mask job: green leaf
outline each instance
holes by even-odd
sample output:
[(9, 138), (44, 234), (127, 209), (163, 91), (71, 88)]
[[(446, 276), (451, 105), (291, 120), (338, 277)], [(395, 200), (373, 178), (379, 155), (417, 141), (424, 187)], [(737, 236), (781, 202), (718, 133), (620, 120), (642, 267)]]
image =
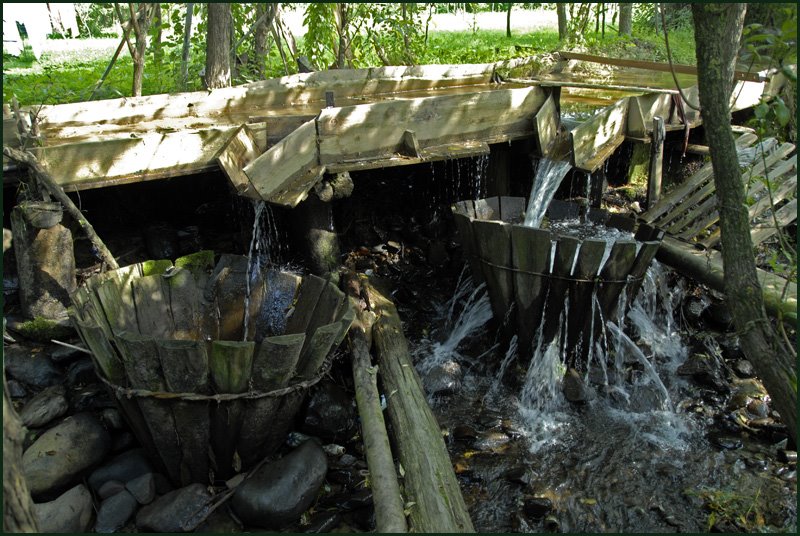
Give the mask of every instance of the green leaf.
[(789, 123), (790, 117), (790, 113), (787, 107), (783, 101), (778, 97), (775, 104), (775, 115), (777, 120), (781, 127), (785, 127)]

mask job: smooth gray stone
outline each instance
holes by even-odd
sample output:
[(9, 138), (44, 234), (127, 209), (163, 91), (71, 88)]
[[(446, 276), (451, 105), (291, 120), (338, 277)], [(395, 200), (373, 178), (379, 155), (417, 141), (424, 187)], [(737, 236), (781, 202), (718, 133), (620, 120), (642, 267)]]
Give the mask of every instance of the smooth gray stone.
[(100, 533), (113, 533), (125, 526), (128, 521), (132, 517), (139, 505), (136, 499), (127, 490), (123, 490), (118, 493), (104, 500), (101, 504), (98, 513), (95, 528), (95, 532)]
[(81, 413), (65, 419), (58, 425), (46, 431), (24, 452), (22, 461), (23, 469), (30, 492), (35, 497), (49, 491), (55, 491), (76, 481), (87, 471), (102, 461), (110, 449), (111, 439), (107, 431), (93, 415)]
[(44, 352), (33, 353), (27, 348), (12, 345), (4, 349), (4, 364), (6, 372), (19, 381), (34, 387), (46, 387), (63, 383), (64, 379), (63, 371), (55, 365)]
[(84, 484), (79, 484), (61, 495), (53, 501), (33, 505), (38, 521), (39, 531), (43, 533), (80, 533), (87, 532), (92, 519), (93, 511), (93, 504), (91, 494)]
[(136, 499), (140, 504), (145, 505), (149, 504), (155, 499), (156, 493), (156, 486), (153, 473), (147, 473), (136, 478), (126, 483), (125, 487)]
[(325, 478), (327, 471), (327, 457), (315, 440), (308, 440), (286, 456), (263, 466), (246, 480), (234, 494), (231, 505), (240, 520), (247, 526), (270, 528), (279, 528), (297, 520), (312, 504)]
[(163, 532), (189, 532), (194, 530), (199, 524), (207, 511), (212, 498), (205, 486), (200, 483), (196, 483), (170, 492), (139, 510), (136, 520), (137, 527), (140, 531)]
[(57, 385), (45, 389), (30, 399), (20, 412), (20, 418), (25, 426), (29, 428), (36, 428), (41, 427), (62, 416), (68, 411), (69, 405), (66, 396), (66, 389), (61, 385)]
[(89, 477), (88, 482), (92, 489), (98, 491), (103, 484), (108, 481), (113, 480), (126, 483), (144, 474), (152, 473), (153, 469), (146, 457), (143, 449), (134, 449), (124, 452), (117, 456), (107, 463), (94, 470)]

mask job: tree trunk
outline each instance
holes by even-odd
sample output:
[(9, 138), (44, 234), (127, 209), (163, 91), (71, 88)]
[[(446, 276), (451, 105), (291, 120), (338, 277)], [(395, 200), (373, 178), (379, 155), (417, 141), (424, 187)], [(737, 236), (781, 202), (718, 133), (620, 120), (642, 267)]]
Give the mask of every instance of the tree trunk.
[(509, 39), (511, 36), (511, 13), (513, 5), (513, 3), (509, 3), (507, 8), (506, 19), (506, 35)]
[(136, 40), (135, 47), (135, 54), (133, 58), (134, 65), (132, 91), (132, 96), (141, 96), (142, 89), (146, 48), (147, 46), (147, 36), (150, 24), (150, 6), (147, 4), (141, 4), (139, 8), (134, 14), (133, 10), (131, 15), (137, 18), (134, 28)]
[(695, 33), (700, 105), (713, 166), (718, 209), (720, 216), (721, 240), (724, 271), (725, 293), (745, 353), (763, 382), (790, 434), (790, 441), (796, 442), (797, 435), (796, 421), (797, 403), (795, 361), (767, 319), (761, 289), (758, 281), (745, 196), (731, 128), (729, 104), (733, 85), (733, 73), (747, 4), (731, 4), (692, 4)]
[[(4, 533), (39, 532), (38, 523), (33, 507), (33, 503), (22, 470), (22, 445), (25, 434), (22, 424), (10, 400), (7, 388), (4, 384), (3, 403), (3, 451), (4, 495), (3, 499), (4, 507)], [(5, 374), (3, 380), (5, 385)]]
[(188, 69), (190, 48), (190, 41), (192, 29), (192, 22), (194, 3), (186, 3), (186, 9), (185, 22), (181, 62), (181, 89), (185, 91), (188, 85)]
[(338, 3), (336, 11), (338, 15), (337, 22), (338, 38), (339, 36), (338, 44), (336, 66), (337, 69), (343, 69), (345, 66), (345, 61), (347, 45), (347, 38), (346, 36), (348, 24), (348, 14), (347, 9), (348, 7), (346, 3)]
[(269, 9), (275, 9), (273, 4), (258, 3), (256, 6), (256, 16), (259, 21), (255, 30), (255, 38), (254, 49), (256, 68), (260, 80), (266, 78), (266, 69), (267, 41), (270, 27), (272, 20), (268, 17), (262, 17)]
[(157, 64), (160, 64), (163, 56), (162, 46), (163, 32), (162, 10), (160, 2), (155, 4), (154, 22), (156, 25), (157, 30), (156, 32), (155, 41), (153, 45), (154, 49), (154, 59)]
[(630, 36), (632, 35), (632, 19), (633, 3), (619, 3), (619, 34)]
[(231, 86), (231, 67), (230, 63), (231, 29), (232, 19), (230, 3), (208, 3), (208, 25), (206, 49), (206, 62), (205, 85), (207, 89), (213, 89)]
[(556, 7), (558, 19), (558, 26), (559, 40), (563, 41), (567, 38), (568, 32), (567, 8), (565, 3), (557, 3)]

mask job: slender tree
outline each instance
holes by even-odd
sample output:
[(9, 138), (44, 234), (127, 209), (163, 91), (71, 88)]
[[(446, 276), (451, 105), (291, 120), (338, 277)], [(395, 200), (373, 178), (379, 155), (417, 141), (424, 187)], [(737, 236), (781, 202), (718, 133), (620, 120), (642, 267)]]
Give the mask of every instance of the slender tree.
[(187, 3), (184, 26), (184, 31), (181, 60), (181, 89), (186, 90), (188, 86), (188, 73), (189, 57), (191, 46), (192, 21), (193, 15), (194, 3)]
[(272, 21), (268, 19), (267, 10), (274, 10), (275, 6), (273, 4), (257, 3), (256, 8), (257, 23), (255, 28), (254, 51), (256, 67), (259, 79), (266, 78), (266, 67), (267, 41), (269, 33), (269, 28)]
[(513, 3), (508, 3), (506, 13), (506, 35), (509, 39), (511, 36), (511, 14), (513, 6)]
[(712, 162), (720, 222), (725, 291), (727, 301), (745, 354), (752, 363), (789, 431), (791, 440), (796, 444), (797, 386), (796, 382), (795, 359), (771, 325), (764, 309), (762, 290), (758, 282), (744, 189), (731, 128), (729, 103), (734, 85), (733, 78), (736, 56), (739, 49), (746, 7), (744, 3), (721, 3), (705, 4), (693, 3), (692, 10), (694, 20), (700, 106)]
[(567, 11), (567, 7), (565, 3), (557, 3), (556, 6), (558, 21), (558, 26), (559, 40), (563, 41), (567, 38), (568, 34), (568, 26)]
[(208, 26), (206, 48), (206, 61), (205, 84), (208, 89), (227, 87), (231, 85), (231, 64), (230, 60), (232, 20), (231, 7), (230, 3), (208, 3)]
[(632, 19), (633, 3), (619, 3), (619, 34), (630, 36), (632, 35)]

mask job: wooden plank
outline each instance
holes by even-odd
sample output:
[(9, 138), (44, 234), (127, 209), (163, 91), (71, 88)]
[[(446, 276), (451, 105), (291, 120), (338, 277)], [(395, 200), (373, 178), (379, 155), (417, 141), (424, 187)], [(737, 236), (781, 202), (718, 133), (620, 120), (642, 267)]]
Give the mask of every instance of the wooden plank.
[(114, 333), (123, 332), (138, 333), (139, 329), (135, 311), (133, 296), (130, 285), (124, 285), (120, 288), (120, 284), (115, 281), (109, 280), (103, 282), (97, 287), (96, 292), (99, 300), (103, 308), (103, 312), (109, 325)]
[(568, 286), (566, 278), (570, 276), (575, 257), (580, 242), (576, 237), (560, 236), (557, 242), (555, 256), (552, 265), (551, 273), (554, 277), (550, 281), (545, 308), (545, 321), (543, 327), (542, 343), (543, 347), (551, 343), (558, 334), (561, 326), (564, 301)]
[(606, 241), (595, 239), (587, 239), (582, 241), (574, 267), (572, 277), (568, 284), (569, 292), (568, 301), (567, 340), (568, 357), (567, 366), (579, 370), (585, 370), (585, 362), (580, 362), (580, 354), (586, 351), (586, 345), (589, 344), (590, 334), (584, 331), (586, 317), (591, 318), (594, 307), (592, 296), (594, 285), (606, 247)]
[(535, 127), (534, 132), (534, 138), (538, 148), (538, 152), (540, 156), (549, 156), (559, 131), (560, 123), (560, 117), (558, 107), (552, 94), (547, 97), (544, 103), (534, 116)]
[(597, 113), (590, 119), (570, 131), (570, 141), (572, 148), (571, 158), (573, 166), (591, 172), (595, 171), (602, 163), (624, 140), (627, 121), (628, 98), (619, 101)]
[(320, 327), (316, 329), (310, 339), (307, 337), (305, 345), (297, 367), (297, 378), (300, 380), (307, 380), (311, 379), (319, 373), (320, 368), (341, 331), (342, 326), (340, 322), (335, 322)]
[[(168, 476), (176, 484), (181, 483), (180, 466), (182, 453), (170, 402), (149, 397), (140, 397), (137, 401), (145, 420), (154, 444)], [(165, 383), (156, 344), (152, 338), (131, 334), (118, 334), (116, 340), (131, 388), (159, 392), (165, 391)]]
[(204, 297), (206, 309), (203, 315), (215, 320), (211, 326), (211, 338), (215, 340), (224, 340), (241, 341), (243, 337), (244, 325), (247, 267), (248, 257), (226, 254), (221, 256), (207, 285)]
[(319, 139), (319, 163), (324, 166), (348, 159), (358, 159), (401, 152), (404, 131), (414, 129), (421, 148), (465, 141), (507, 140), (511, 136), (529, 136), (533, 134), (533, 117), (545, 100), (544, 90), (536, 87), (382, 102), (374, 104), (324, 109), (317, 120)]
[[(599, 275), (600, 280), (597, 291), (597, 299), (604, 319), (616, 319), (619, 308), (620, 295), (627, 285), (627, 278), (634, 266), (637, 259), (637, 246), (635, 242), (619, 240), (614, 244), (608, 258)], [(596, 318), (594, 329), (595, 340), (602, 326)]]
[[(454, 212), (454, 220), (457, 230), (459, 243), (461, 244), (465, 259), (469, 264), (473, 279), (476, 285), (479, 285), (485, 281), (483, 277), (481, 265), (476, 246), (471, 224), (472, 218), (466, 216), (460, 212)], [(474, 216), (474, 207), (469, 201), (472, 211)]]
[(314, 275), (306, 275), (302, 280), (294, 307), (290, 313), (286, 322), (286, 329), (285, 333), (289, 334), (300, 333), (307, 333), (317, 303), (326, 285), (326, 280)]
[[(255, 344), (251, 342), (225, 341), (212, 341), (209, 363), (211, 383), (216, 393), (241, 393), (247, 390), (251, 374)], [(228, 478), (238, 471), (236, 456), (236, 443), (243, 419), (243, 403), (239, 401), (231, 401), (213, 405), (211, 415), (211, 444), (214, 454), (214, 470), (217, 478)]]
[(251, 131), (246, 125), (242, 125), (235, 132), (217, 157), (217, 161), (224, 172), (233, 185), (236, 194), (255, 199), (261, 199), (254, 187), (242, 169), (258, 157), (261, 153)]
[(297, 274), (271, 269), (266, 273), (266, 294), (255, 324), (255, 341), (260, 342), (268, 337), (283, 335), (287, 330), (287, 321), (303, 278)]
[(475, 239), (476, 250), (482, 265), (482, 272), (487, 285), (495, 319), (499, 322), (503, 321), (512, 303), (513, 295), (513, 278), (512, 273), (509, 269), (511, 265), (510, 225), (496, 221), (473, 220), (472, 227)]
[(549, 286), (550, 279), (542, 274), (547, 274), (550, 270), (551, 240), (550, 232), (518, 225), (512, 225), (511, 232), (512, 265), (514, 269), (514, 287), (518, 324), (518, 347), (526, 357), (530, 352), (533, 339), (541, 323), (544, 310), (544, 302)]
[[(182, 454), (179, 469), (181, 485), (188, 485), (194, 482), (208, 483), (209, 471), (208, 446), (210, 442), (210, 407), (207, 401), (189, 401), (173, 400), (171, 406)], [(205, 340), (157, 340), (156, 345), (167, 390), (173, 392), (209, 394), (209, 368)]]
[(169, 287), (170, 306), (174, 328), (173, 338), (180, 340), (205, 340), (217, 331), (209, 326), (208, 318), (204, 314), (205, 308), (203, 298), (208, 279), (208, 275), (200, 271), (195, 272), (187, 269), (177, 269), (175, 274), (166, 279)]
[(328, 164), (325, 169), (327, 173), (335, 173), (395, 167), (404, 165), (408, 165), (488, 155), (491, 151), (488, 143), (481, 141), (468, 141), (427, 147), (420, 150), (420, 157), (411, 157), (400, 154), (390, 154), (371, 158), (344, 160), (337, 163)]
[[(299, 356), (306, 336), (301, 333), (265, 338), (254, 356), (252, 378), (252, 384), (255, 391), (267, 392), (288, 386), (294, 374)], [(265, 444), (275, 442), (270, 437), (273, 432), (272, 423), (281, 404), (281, 397), (267, 397), (259, 399), (246, 401), (244, 405), (244, 416), (237, 443), (243, 466), (248, 468), (272, 453), (265, 450)]]
[(524, 217), (526, 209), (526, 199), (522, 197), (501, 196), (499, 197), (500, 213), (500, 219), (505, 222), (512, 222), (521, 221)]
[[(623, 67), (651, 70), (662, 72), (667, 72), (674, 71), (675, 73), (697, 75), (697, 67), (688, 65), (666, 63), (638, 60), (615, 58), (572, 52), (559, 51), (556, 53), (565, 59), (583, 61)], [(754, 73), (747, 71), (737, 71), (734, 71), (734, 80), (745, 80), (757, 82), (763, 81), (766, 77), (761, 73)]]
[(632, 303), (643, 283), (645, 274), (657, 252), (661, 244), (661, 239), (664, 233), (660, 233), (657, 239), (650, 240), (643, 243), (629, 272), (628, 277), (629, 281), (626, 290), (626, 307)]
[(305, 198), (307, 193), (321, 178), (325, 168), (320, 165), (317, 140), (317, 128), (314, 121), (310, 120), (247, 165), (243, 170), (260, 197), (273, 203), (294, 207)]
[(170, 305), (169, 283), (161, 275), (157, 274), (139, 278), (133, 281), (132, 286), (136, 314), (140, 334), (158, 339), (172, 338), (174, 331), (174, 327)]
[[(321, 292), (305, 331), (306, 335), (306, 340), (300, 356), (300, 364), (297, 371), (307, 373), (308, 361), (313, 358), (309, 355), (315, 351), (320, 352), (319, 347), (321, 343), (317, 343), (315, 349), (315, 332), (323, 326), (328, 325), (335, 320), (336, 315), (346, 298), (343, 292), (330, 282), (326, 282), (325, 286)], [(337, 330), (327, 348), (332, 344), (339, 332)]]
[[(797, 200), (793, 199), (775, 212), (775, 217), (778, 223), (778, 227), (782, 228), (797, 220)], [(764, 224), (766, 225), (757, 227), (751, 231), (751, 238), (754, 246), (761, 243), (778, 232), (778, 228), (773, 224)]]

